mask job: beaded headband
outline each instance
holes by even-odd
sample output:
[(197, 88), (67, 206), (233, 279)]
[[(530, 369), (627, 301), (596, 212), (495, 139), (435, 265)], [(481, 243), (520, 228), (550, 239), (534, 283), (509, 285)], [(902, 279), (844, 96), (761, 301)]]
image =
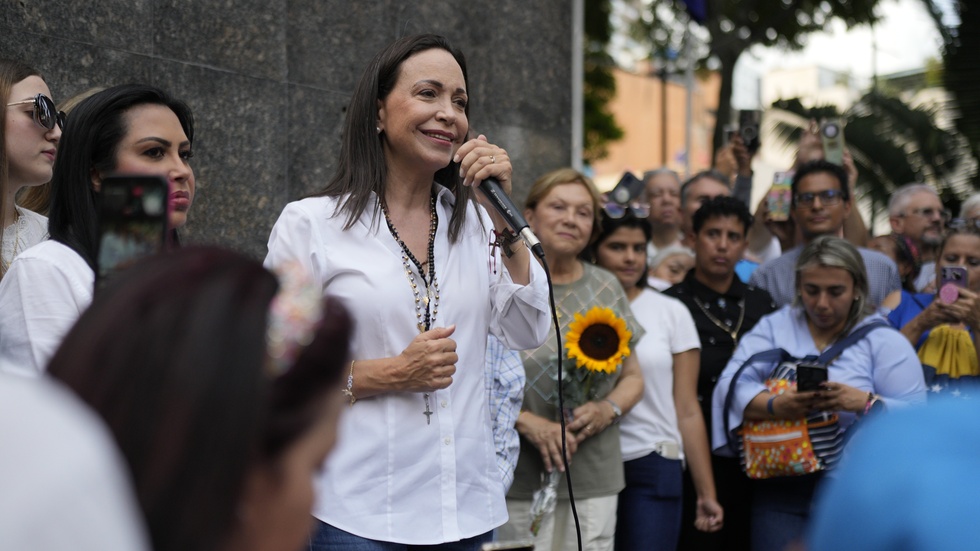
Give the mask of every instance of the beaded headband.
[(269, 375), (275, 377), (281, 376), (289, 370), (303, 349), (312, 342), (316, 326), (322, 317), (322, 294), (304, 269), (298, 263), (289, 263), (275, 269), (280, 285), (278, 292), (270, 303), (266, 338), (268, 358), (266, 369)]

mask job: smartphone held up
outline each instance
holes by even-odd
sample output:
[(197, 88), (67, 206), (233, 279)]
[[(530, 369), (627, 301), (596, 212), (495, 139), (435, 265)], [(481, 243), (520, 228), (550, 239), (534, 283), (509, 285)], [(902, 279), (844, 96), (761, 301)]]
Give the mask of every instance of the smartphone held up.
[(168, 203), (169, 185), (162, 177), (140, 175), (136, 176), (115, 175), (106, 178), (101, 182), (99, 213), (99, 245), (97, 259), (98, 272), (97, 279), (99, 288), (114, 275), (141, 258), (165, 250), (168, 245)]
[(773, 183), (767, 195), (767, 200), (768, 220), (775, 222), (784, 222), (789, 220), (791, 207), (792, 195), (792, 184), (793, 172), (788, 171), (784, 172), (775, 172), (773, 179)]
[(821, 122), (819, 131), (826, 161), (843, 166), (844, 140), (844, 128), (842, 120), (838, 118), (825, 119)]
[(940, 269), (940, 278), (938, 295), (941, 302), (947, 304), (951, 304), (957, 300), (959, 296), (959, 289), (967, 287), (969, 280), (967, 269), (963, 266), (945, 266)]

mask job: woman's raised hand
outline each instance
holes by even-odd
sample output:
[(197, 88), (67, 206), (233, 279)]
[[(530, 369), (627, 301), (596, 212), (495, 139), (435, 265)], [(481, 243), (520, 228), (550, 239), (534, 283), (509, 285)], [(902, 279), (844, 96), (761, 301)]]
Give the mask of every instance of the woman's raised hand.
[(463, 180), (463, 185), (473, 185), (487, 178), (492, 177), (496, 178), (505, 192), (509, 195), (511, 191), (512, 168), (508, 154), (505, 150), (488, 142), (485, 136), (481, 134), (476, 139), (472, 139), (460, 146), (453, 160), (460, 163), (460, 175)]

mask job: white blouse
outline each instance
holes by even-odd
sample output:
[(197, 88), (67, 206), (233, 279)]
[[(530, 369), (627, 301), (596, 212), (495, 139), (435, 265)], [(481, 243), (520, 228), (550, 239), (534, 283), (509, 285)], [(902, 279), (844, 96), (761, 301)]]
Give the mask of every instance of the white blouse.
[[(516, 351), (540, 346), (547, 335), (550, 321), (547, 285), (541, 265), (532, 260), (528, 286), (514, 284), (499, 257), (490, 257), (490, 231), (493, 227), (486, 213), (470, 204), (458, 243), (449, 242), (448, 229), (454, 195), (437, 185), (438, 231), (435, 239), (434, 258), (440, 293), (438, 314), (433, 327), (457, 326), (451, 337), (457, 344), (458, 362), (452, 385), (429, 396), (434, 415), (427, 426), (422, 393), (394, 392), (359, 400), (341, 418), (338, 443), (317, 482), (318, 497), (313, 515), (332, 526), (368, 539), (411, 544), (435, 544), (468, 538), (488, 532), (508, 520), (497, 466), (484, 379), (484, 360), (488, 330)], [(345, 232), (346, 213), (334, 216), (337, 198), (315, 197), (288, 204), (271, 232), (265, 265), (270, 268), (292, 260), (302, 263), (323, 286), (323, 293), (342, 299), (355, 319), (352, 359), (373, 359), (398, 356), (418, 334), (413, 293), (407, 278), (400, 248), (385, 224), (376, 202)]]
[(46, 370), (47, 364), (56, 351), (63, 338), (92, 300), (95, 274), (84, 259), (68, 246), (56, 241), (48, 240), (20, 253), (0, 282), (0, 370), (29, 376), (37, 376)]

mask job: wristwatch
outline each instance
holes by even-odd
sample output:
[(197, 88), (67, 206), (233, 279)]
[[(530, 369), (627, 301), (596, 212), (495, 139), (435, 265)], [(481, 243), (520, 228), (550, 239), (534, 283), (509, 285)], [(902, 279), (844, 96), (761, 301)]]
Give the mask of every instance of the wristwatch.
[(605, 399), (604, 401), (610, 404), (614, 412), (613, 423), (617, 423), (620, 419), (622, 415), (622, 411), (620, 407), (614, 402), (610, 399)]

